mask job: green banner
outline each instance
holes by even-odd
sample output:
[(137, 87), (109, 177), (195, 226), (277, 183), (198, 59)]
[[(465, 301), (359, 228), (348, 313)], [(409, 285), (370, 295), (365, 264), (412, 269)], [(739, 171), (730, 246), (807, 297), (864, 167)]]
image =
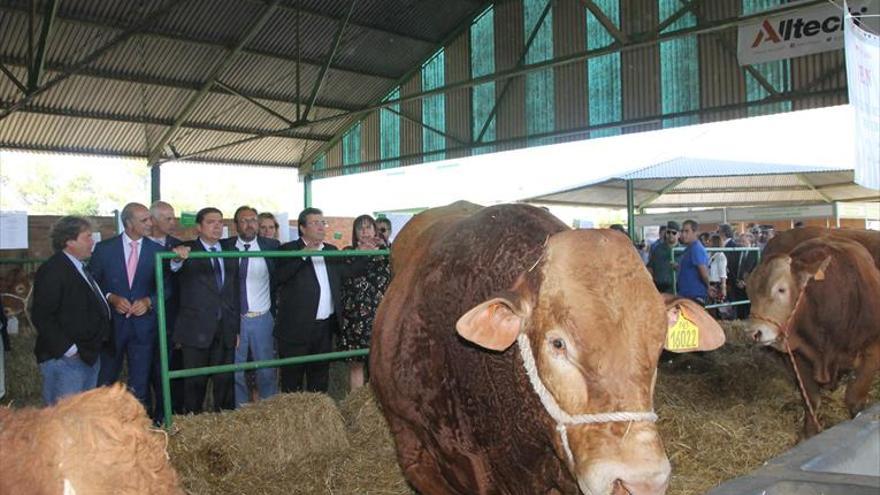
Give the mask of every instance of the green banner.
[(196, 225), (196, 213), (192, 212), (181, 212), (180, 219), (180, 225), (186, 227), (191, 227)]

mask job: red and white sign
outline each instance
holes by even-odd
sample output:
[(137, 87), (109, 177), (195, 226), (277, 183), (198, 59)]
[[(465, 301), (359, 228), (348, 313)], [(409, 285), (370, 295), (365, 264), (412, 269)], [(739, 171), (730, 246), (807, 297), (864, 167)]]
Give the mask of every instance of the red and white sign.
[[(773, 15), (773, 11), (768, 11), (766, 16), (760, 17), (749, 23), (740, 25), (738, 31), (738, 58), (740, 65), (749, 65), (834, 50), (843, 48), (844, 30), (844, 10), (837, 4), (829, 2)], [(847, 5), (852, 16), (876, 16), (880, 11), (880, 2), (869, 0), (854, 0)]]

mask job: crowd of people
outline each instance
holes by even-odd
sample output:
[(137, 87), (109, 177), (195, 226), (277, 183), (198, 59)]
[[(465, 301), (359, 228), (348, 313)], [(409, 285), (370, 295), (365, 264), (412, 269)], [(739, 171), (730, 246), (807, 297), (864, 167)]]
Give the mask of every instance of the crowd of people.
[[(165, 286), (164, 300), (170, 369), (184, 369), (325, 353), (337, 350), (368, 348), (375, 311), (391, 278), (387, 256), (326, 257), (322, 256), (190, 256), (194, 253), (294, 251), (336, 251), (337, 247), (325, 241), (327, 224), (320, 209), (306, 208), (297, 216), (299, 239), (282, 244), (277, 240), (279, 225), (274, 215), (244, 205), (234, 212), (235, 236), (223, 238), (223, 213), (215, 207), (202, 208), (195, 217), (197, 238), (185, 242), (175, 237), (176, 221), (173, 206), (160, 200), (149, 207), (131, 202), (121, 210), (123, 233), (95, 244), (92, 237), (93, 226), (85, 217), (63, 216), (53, 227), (50, 234), (54, 255), (41, 265), (35, 276), (32, 317), (37, 333), (35, 352), (43, 380), (43, 399), (48, 406), (64, 396), (119, 381), (123, 368), (127, 367), (126, 384), (158, 424), (164, 420), (160, 377), (155, 253), (166, 251), (175, 255), (159, 272)], [(176, 413), (197, 413), (203, 410), (210, 380), (213, 410), (237, 408), (253, 400), (267, 398), (281, 391), (328, 391), (329, 363), (324, 362), (255, 370), (252, 387), (245, 372), (225, 373), (172, 380), (172, 410)], [(350, 250), (375, 250), (389, 247), (391, 222), (364, 214), (354, 221)], [(351, 358), (350, 383), (353, 388), (365, 384), (365, 358)]]
[[(646, 265), (658, 290), (663, 293), (676, 293), (704, 305), (747, 300), (746, 288), (748, 276), (758, 264), (758, 253), (754, 251), (718, 251), (709, 256), (707, 248), (720, 248), (755, 247), (755, 235), (752, 227), (740, 234), (736, 241), (733, 227), (723, 222), (714, 232), (700, 232), (700, 225), (694, 220), (686, 220), (680, 225), (673, 220), (660, 227), (659, 238), (650, 247)], [(716, 317), (727, 319), (743, 319), (748, 317), (750, 306), (746, 304), (718, 308), (715, 312)], [(680, 246), (685, 248), (680, 257), (673, 256), (674, 249)], [(772, 237), (772, 232), (762, 236), (764, 244)]]

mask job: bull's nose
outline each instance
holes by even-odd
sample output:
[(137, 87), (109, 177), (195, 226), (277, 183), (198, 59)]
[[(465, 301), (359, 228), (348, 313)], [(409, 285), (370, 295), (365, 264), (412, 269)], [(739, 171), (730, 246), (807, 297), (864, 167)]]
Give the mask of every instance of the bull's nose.
[(762, 332), (759, 330), (755, 330), (757, 331), (752, 332), (752, 339), (756, 342), (761, 342), (762, 338)]
[(662, 495), (666, 492), (668, 481), (668, 477), (666, 477), (649, 480), (641, 480), (637, 482), (621, 482), (622, 488), (626, 491), (622, 492), (629, 495)]

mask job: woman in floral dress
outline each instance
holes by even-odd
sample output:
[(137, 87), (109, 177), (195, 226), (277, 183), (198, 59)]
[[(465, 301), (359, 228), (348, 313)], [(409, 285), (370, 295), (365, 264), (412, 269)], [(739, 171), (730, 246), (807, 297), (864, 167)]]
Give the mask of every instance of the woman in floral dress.
[[(345, 279), (343, 284), (342, 299), (342, 328), (338, 346), (341, 351), (367, 348), (370, 344), (373, 322), (377, 309), (391, 278), (388, 256), (375, 256), (368, 259), (366, 271), (363, 275)], [(375, 220), (369, 215), (361, 215), (353, 222), (352, 245), (344, 249), (355, 249), (359, 242), (364, 242), (368, 239), (374, 239), (380, 249), (388, 245), (384, 238), (377, 235)], [(352, 390), (363, 386), (365, 382), (365, 357), (350, 358), (350, 386)], [(350, 263), (354, 258), (348, 258)]]

